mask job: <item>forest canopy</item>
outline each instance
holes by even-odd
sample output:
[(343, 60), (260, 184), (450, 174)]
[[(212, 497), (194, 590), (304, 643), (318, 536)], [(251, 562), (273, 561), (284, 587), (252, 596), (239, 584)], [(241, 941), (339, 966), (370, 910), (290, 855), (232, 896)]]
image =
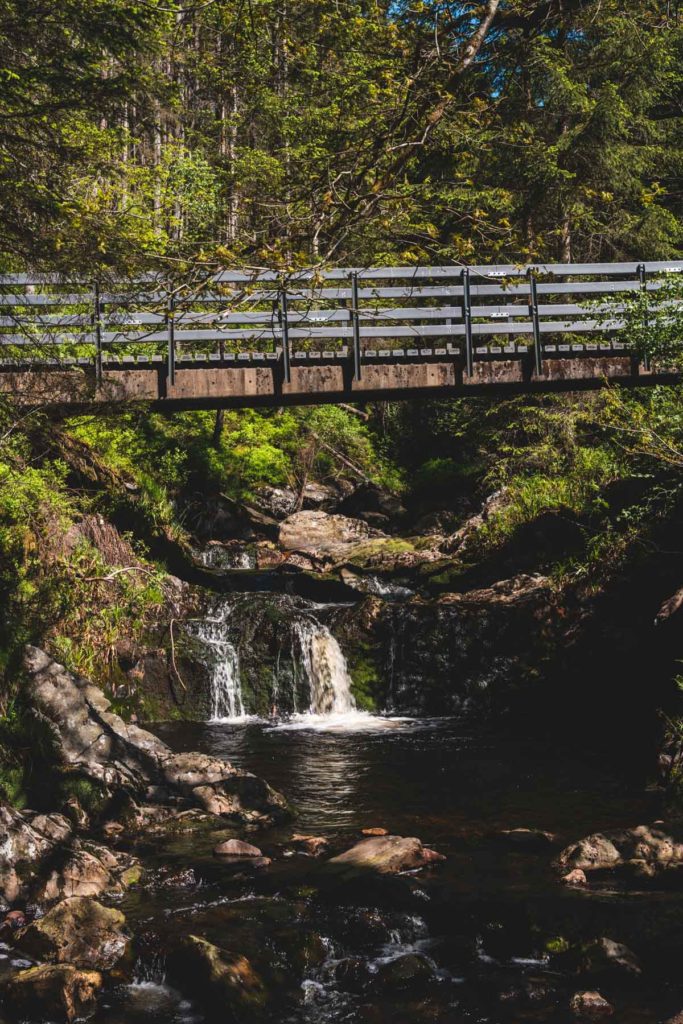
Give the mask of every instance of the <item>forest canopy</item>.
[(666, 0), (489, 0), (485, 4), (436, 0), (90, 0), (0, 0), (0, 269), (123, 270), (194, 263), (285, 267), (323, 263), (411, 263), (660, 258), (678, 251), (681, 239), (681, 80), (683, 27), (677, 3)]

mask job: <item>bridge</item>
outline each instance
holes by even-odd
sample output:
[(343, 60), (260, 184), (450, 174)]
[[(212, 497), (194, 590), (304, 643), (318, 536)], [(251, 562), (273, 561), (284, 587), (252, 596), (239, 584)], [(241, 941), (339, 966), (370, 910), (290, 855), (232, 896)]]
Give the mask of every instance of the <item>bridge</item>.
[(286, 275), (271, 271), (225, 271), (192, 283), (167, 282), (155, 275), (107, 287), (100, 282), (70, 281), (51, 276), (13, 275), (0, 277), (0, 391), (27, 405), (96, 405), (100, 403), (143, 402), (167, 409), (266, 406), (364, 400), (581, 390), (611, 384), (634, 385), (675, 382), (679, 376), (670, 369), (648, 365), (624, 338), (624, 297), (641, 293), (654, 311), (663, 276), (683, 272), (683, 261), (626, 263), (350, 268), (299, 271)]

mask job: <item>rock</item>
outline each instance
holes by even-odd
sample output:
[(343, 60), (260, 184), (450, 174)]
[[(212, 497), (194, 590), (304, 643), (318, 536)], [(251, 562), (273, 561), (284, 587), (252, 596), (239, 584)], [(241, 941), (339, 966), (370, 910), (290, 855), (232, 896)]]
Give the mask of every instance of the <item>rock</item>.
[(433, 864), (442, 862), (446, 860), (446, 856), (436, 851), (429, 848), (423, 847), (423, 851), (422, 851), (425, 864)]
[(94, 1007), (97, 995), (102, 985), (102, 975), (96, 971), (79, 969), (71, 964), (52, 965), (44, 964), (20, 972), (9, 980), (3, 988), (4, 1006), (18, 1019), (46, 1020), (64, 1022), (68, 1024), (89, 1014)]
[(357, 545), (370, 539), (384, 536), (381, 532), (370, 528), (364, 521), (340, 515), (334, 515), (319, 511), (303, 511), (289, 516), (282, 522), (279, 532), (279, 544), (286, 551), (308, 554), (319, 560), (340, 561), (354, 549)]
[(581, 869), (575, 868), (562, 877), (561, 881), (565, 884), (571, 886), (582, 886), (587, 884), (587, 878), (585, 872)]
[(0, 941), (5, 942), (12, 942), (14, 933), (25, 925), (26, 918), (23, 912), (19, 910), (13, 910), (6, 914), (5, 918), (0, 925)]
[(594, 991), (585, 991), (575, 993), (570, 1000), (570, 1008), (575, 1017), (580, 1020), (600, 1020), (610, 1016), (614, 1013), (614, 1009), (610, 1003), (598, 992)]
[(396, 990), (420, 988), (434, 980), (434, 968), (427, 958), (419, 954), (413, 953), (408, 953), (381, 965), (375, 977), (373, 987), (390, 990)]
[(171, 969), (182, 985), (201, 1002), (211, 1015), (223, 1021), (228, 1020), (240, 1021), (249, 1014), (259, 1010), (265, 1005), (267, 994), (263, 981), (246, 957), (217, 947), (204, 939), (194, 935), (188, 935), (182, 939), (178, 950), (171, 958)]
[(477, 535), (489, 518), (504, 509), (510, 500), (507, 490), (504, 488), (493, 493), (486, 498), (479, 513), (467, 519), (461, 527), (443, 543), (442, 550), (449, 554), (457, 553), (462, 556), (476, 539)]
[(35, 892), (35, 897), (39, 902), (66, 898), (72, 896), (94, 897), (106, 893), (120, 893), (139, 879), (141, 870), (137, 859), (124, 853), (115, 853), (99, 844), (74, 841), (52, 869), (49, 875)]
[(239, 839), (231, 839), (220, 843), (213, 850), (214, 856), (222, 857), (226, 856), (230, 857), (249, 858), (262, 858), (262, 852), (259, 848)]
[(363, 835), (371, 837), (373, 836), (377, 837), (381, 836), (385, 836), (389, 834), (387, 829), (380, 827), (373, 827), (369, 828), (363, 829), (361, 831)]
[(20, 899), (27, 899), (31, 888), (45, 861), (70, 839), (72, 834), (72, 825), (66, 818), (59, 814), (46, 815), (28, 811), (19, 811), (6, 805), (0, 805), (0, 888), (0, 894), (11, 904)]
[(673, 616), (677, 615), (683, 605), (683, 588), (681, 588), (666, 600), (662, 604), (654, 620), (654, 624), (658, 626), (668, 621)]
[(601, 978), (605, 976), (620, 978), (627, 976), (634, 978), (640, 977), (642, 973), (642, 968), (636, 955), (626, 946), (606, 937), (601, 937), (584, 948), (582, 954), (579, 968), (581, 973)]
[(402, 519), (406, 514), (406, 510), (397, 496), (391, 492), (369, 481), (359, 486), (339, 503), (338, 511), (344, 515), (366, 519), (379, 515), (383, 516), (386, 520), (395, 522)]
[(84, 832), (88, 830), (90, 826), (90, 820), (88, 815), (82, 807), (77, 797), (73, 795), (69, 797), (62, 809), (62, 813), (71, 823), (75, 831)]
[(285, 814), (286, 801), (262, 780), (217, 758), (190, 752), (175, 754), (157, 737), (133, 724), (128, 724), (110, 710), (110, 703), (99, 689), (83, 678), (73, 675), (38, 648), (27, 646), (25, 660), (29, 677), (25, 692), (34, 712), (48, 730), (52, 740), (53, 756), (58, 766), (81, 774), (98, 783), (109, 792), (122, 791), (137, 799), (164, 798), (169, 802), (180, 797), (213, 814), (231, 815), (248, 821), (267, 820)]
[(345, 852), (330, 859), (327, 864), (338, 869), (343, 868), (374, 871), (383, 874), (393, 874), (422, 867), (435, 860), (434, 851), (426, 851), (419, 839), (413, 837), (407, 838), (396, 836), (369, 837), (361, 841)]
[(599, 832), (580, 840), (574, 845), (566, 847), (560, 854), (557, 860), (557, 865), (562, 869), (578, 869), (583, 871), (604, 870), (612, 868), (622, 863), (622, 857), (612, 840)]
[(125, 918), (121, 912), (113, 908), (106, 908), (94, 900), (82, 897), (72, 897), (64, 900), (18, 933), (15, 940), (17, 947), (36, 959), (59, 963), (68, 963), (87, 968), (110, 969), (126, 954), (129, 940), (124, 932)]
[(290, 841), (301, 851), (316, 857), (325, 853), (329, 845), (329, 841), (324, 837), (296, 834), (292, 836)]
[(652, 878), (666, 871), (683, 867), (683, 844), (667, 832), (660, 823), (649, 826), (641, 825), (630, 829), (590, 835), (567, 847), (561, 852), (556, 862), (558, 870), (578, 869), (586, 871), (625, 869), (639, 877)]
[(508, 830), (503, 830), (497, 835), (508, 843), (513, 847), (523, 850), (540, 850), (554, 844), (556, 837), (551, 833), (541, 830), (525, 828), (517, 828)]
[(367, 962), (360, 957), (348, 957), (334, 963), (332, 970), (335, 984), (342, 990), (360, 994), (367, 986), (371, 979)]

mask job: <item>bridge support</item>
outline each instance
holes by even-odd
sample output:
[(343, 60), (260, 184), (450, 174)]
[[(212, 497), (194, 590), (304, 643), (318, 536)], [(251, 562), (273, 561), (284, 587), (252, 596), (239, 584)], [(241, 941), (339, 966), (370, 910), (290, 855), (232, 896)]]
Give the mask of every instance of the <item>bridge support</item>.
[(504, 396), (523, 393), (595, 389), (609, 383), (634, 386), (679, 382), (679, 375), (644, 371), (630, 355), (599, 356), (542, 360), (540, 375), (519, 359), (476, 360), (469, 378), (462, 360), (442, 360), (365, 363), (360, 381), (354, 378), (348, 359), (334, 361), (327, 365), (290, 365), (290, 381), (282, 380), (282, 365), (276, 361), (255, 366), (176, 365), (173, 383), (167, 378), (165, 362), (121, 368), (103, 367), (101, 382), (93, 368), (0, 371), (0, 394), (11, 395), (24, 406), (96, 406), (101, 404), (146, 402), (158, 408), (258, 407), (430, 397)]

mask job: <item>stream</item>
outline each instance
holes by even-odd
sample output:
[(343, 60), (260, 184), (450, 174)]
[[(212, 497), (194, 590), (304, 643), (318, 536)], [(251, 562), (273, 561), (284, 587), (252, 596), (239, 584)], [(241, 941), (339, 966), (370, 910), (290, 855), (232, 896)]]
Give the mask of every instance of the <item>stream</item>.
[[(296, 808), (293, 823), (246, 835), (274, 860), (266, 870), (234, 871), (211, 856), (215, 835), (187, 834), (144, 847), (145, 862), (159, 867), (162, 879), (156, 891), (127, 894), (121, 905), (140, 940), (135, 982), (112, 992), (108, 1008), (97, 1013), (99, 1024), (205, 1021), (202, 1013), (167, 984), (163, 948), (176, 929), (202, 934), (218, 945), (245, 953), (277, 995), (268, 1022), (372, 1022), (561, 1020), (573, 984), (554, 965), (547, 952), (558, 940), (571, 942), (607, 934), (647, 955), (647, 943), (680, 920), (681, 898), (676, 893), (628, 892), (594, 883), (584, 892), (561, 887), (550, 868), (552, 848), (513, 849), (497, 835), (501, 829), (530, 826), (558, 833), (559, 844), (597, 827), (612, 827), (653, 817), (652, 799), (596, 756), (571, 756), (499, 735), (474, 735), (458, 720), (353, 722), (353, 714), (323, 724), (318, 718), (281, 727), (259, 722), (159, 725), (156, 730), (175, 750), (198, 749), (219, 755), (277, 782)], [(343, 849), (360, 838), (360, 829), (380, 826), (400, 835), (416, 835), (448, 857), (433, 870), (342, 893), (329, 893), (320, 885), (317, 860), (291, 851), (290, 837), (296, 832), (326, 837)], [(680, 993), (661, 982), (653, 991), (617, 982), (607, 991), (618, 1007), (620, 1022), (657, 1022), (675, 1010)], [(430, 978), (395, 984), (385, 979), (387, 965), (412, 952), (428, 965)], [(178, 879), (171, 888), (163, 879)]]
[[(343, 649), (325, 620), (327, 608), (308, 602), (278, 604), (275, 656), (264, 668), (270, 713), (257, 715), (244, 680), (244, 621), (265, 622), (273, 608), (222, 597), (190, 629), (204, 660), (209, 721), (158, 723), (150, 727), (175, 751), (199, 751), (225, 759), (264, 778), (287, 796), (293, 812), (291, 821), (264, 829), (212, 819), (203, 827), (143, 833), (128, 846), (147, 868), (147, 882), (118, 899), (134, 938), (134, 962), (106, 992), (93, 1019), (94, 1024), (204, 1024), (215, 1020), (291, 1024), (518, 1024), (522, 1021), (570, 1022), (570, 997), (587, 986), (572, 967), (571, 950), (604, 937), (629, 946), (643, 965), (643, 982), (617, 973), (600, 980), (600, 989), (624, 1024), (661, 1024), (680, 1010), (683, 1000), (679, 962), (683, 893), (609, 878), (575, 890), (561, 884), (551, 862), (564, 845), (588, 833), (652, 821), (658, 814), (658, 794), (647, 789), (639, 763), (575, 743), (567, 750), (463, 716), (432, 718), (358, 710)], [(264, 1002), (253, 1015), (235, 1017), (188, 997), (188, 986), (179, 986), (171, 952), (179, 936), (196, 935), (225, 950), (244, 956), (263, 983)], [(394, 876), (339, 877), (326, 868), (326, 860), (362, 839), (366, 829), (383, 829), (393, 835), (416, 836), (447, 859), (420, 871)], [(264, 856), (230, 862), (213, 855), (217, 842), (235, 837), (257, 845)], [(325, 840), (324, 857), (315, 857), (294, 838), (296, 834)], [(533, 830), (520, 840), (508, 834), (513, 829)]]

